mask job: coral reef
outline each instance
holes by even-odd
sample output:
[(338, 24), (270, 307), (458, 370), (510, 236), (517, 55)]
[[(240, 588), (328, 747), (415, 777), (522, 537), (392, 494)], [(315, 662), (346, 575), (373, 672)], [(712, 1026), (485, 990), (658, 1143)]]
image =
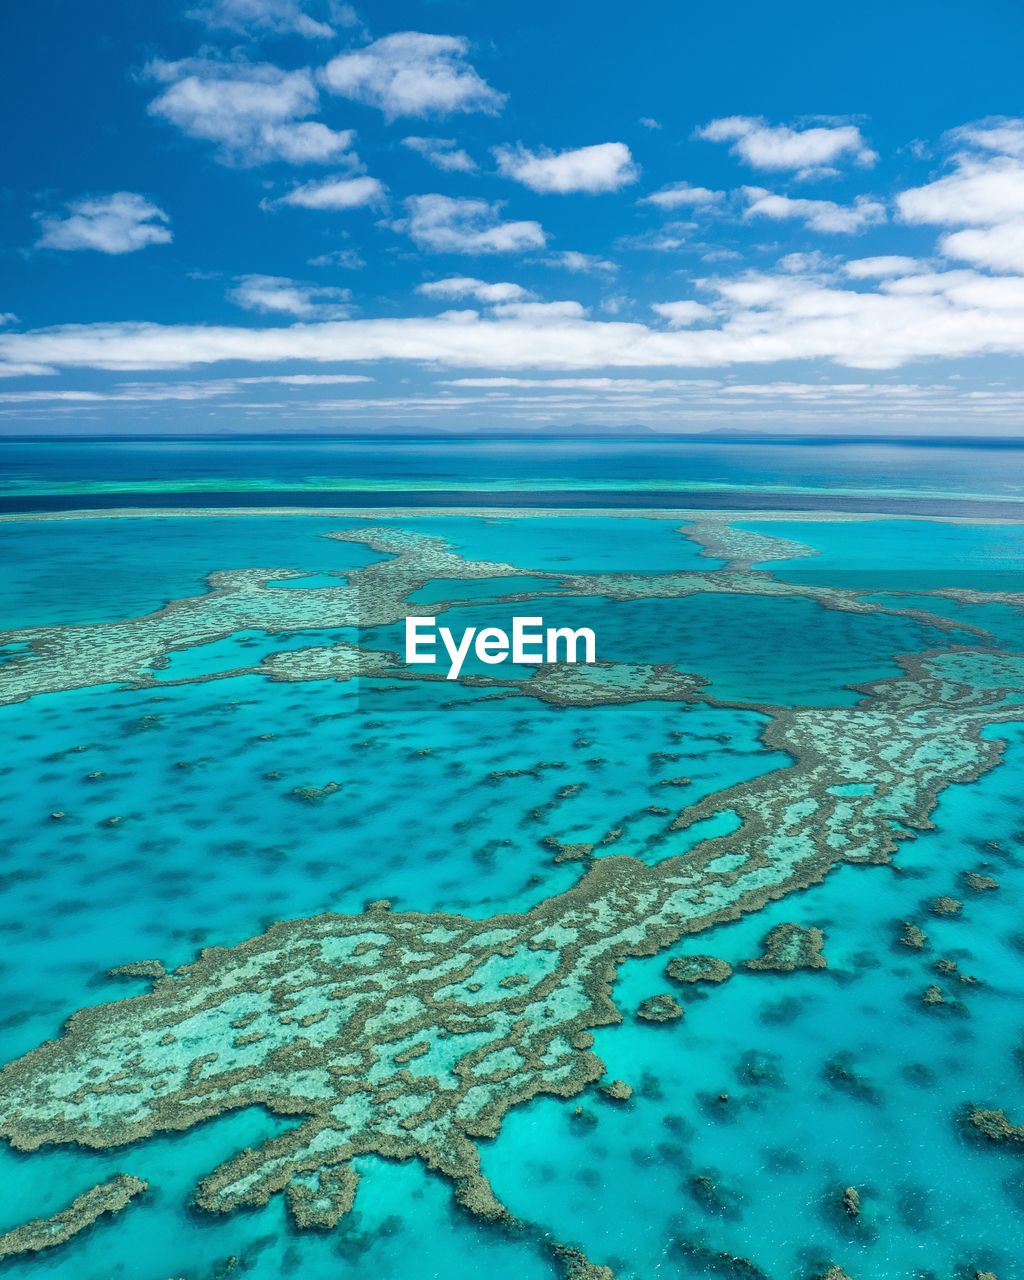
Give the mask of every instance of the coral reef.
[(988, 1109), (976, 1107), (968, 1103), (963, 1112), (962, 1121), (968, 1132), (973, 1135), (979, 1135), (990, 1141), (1015, 1145), (1024, 1145), (1024, 1125), (1012, 1124), (1003, 1109)]
[(822, 930), (816, 927), (804, 927), (794, 923), (783, 923), (774, 927), (762, 940), (763, 953), (759, 958), (743, 961), (743, 968), (756, 972), (793, 972), (798, 969), (816, 969), (826, 967), (827, 962), (823, 954), (825, 936)]
[(902, 926), (902, 931), (898, 940), (901, 945), (910, 949), (921, 950), (927, 945), (927, 936), (919, 926), (909, 921), (903, 921)]
[(97, 1185), (78, 1196), (64, 1209), (49, 1217), (35, 1219), (0, 1235), (0, 1259), (22, 1254), (35, 1254), (65, 1243), (106, 1215), (116, 1215), (128, 1206), (133, 1199), (147, 1190), (147, 1183), (132, 1176), (119, 1174), (108, 1181)]
[(674, 981), (681, 983), (721, 983), (730, 977), (733, 971), (731, 965), (724, 961), (714, 957), (705, 955), (687, 955), (671, 959), (666, 967), (666, 975)]
[(137, 978), (158, 979), (164, 977), (167, 971), (161, 961), (153, 959), (130, 962), (116, 966), (107, 971), (110, 978)]
[(633, 1094), (633, 1090), (631, 1086), (620, 1079), (616, 1079), (605, 1083), (601, 1085), (602, 1092), (610, 1099), (614, 1101), (625, 1102), (630, 1100)]
[(999, 889), (999, 883), (994, 877), (974, 870), (962, 873), (961, 879), (967, 888), (978, 893)]
[(636, 1011), (637, 1017), (645, 1021), (659, 1023), (675, 1021), (684, 1016), (684, 1009), (671, 994), (663, 993), (645, 999), (641, 1002)]
[(859, 1216), (861, 1212), (861, 1197), (859, 1191), (854, 1186), (848, 1186), (843, 1191), (841, 1195), (841, 1205), (847, 1215), (855, 1218)]

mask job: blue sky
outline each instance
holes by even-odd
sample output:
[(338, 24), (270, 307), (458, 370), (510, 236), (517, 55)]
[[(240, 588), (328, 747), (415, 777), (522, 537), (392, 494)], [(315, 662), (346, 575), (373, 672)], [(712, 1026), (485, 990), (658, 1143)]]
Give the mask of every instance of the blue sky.
[(335, 0), (7, 0), (0, 21), (6, 163), (1, 200), (0, 432), (515, 430), (638, 427), (677, 432), (720, 430), (1021, 435), (1024, 423), (1024, 96), (1018, 63), (1024, 17), (1012, 3), (696, 5), (657, 0), (498, 4), (426, 0), (350, 6)]

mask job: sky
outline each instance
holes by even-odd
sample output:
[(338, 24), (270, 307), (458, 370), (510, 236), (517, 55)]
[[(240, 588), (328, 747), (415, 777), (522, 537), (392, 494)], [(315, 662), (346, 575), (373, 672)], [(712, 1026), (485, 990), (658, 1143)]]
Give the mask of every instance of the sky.
[(1011, 2), (934, 0), (693, 4), (682, 0), (519, 0), (514, 6), (470, 0), (91, 0), (6, 0), (0, 11), (0, 104), (7, 161), (0, 176), (0, 434), (651, 430), (656, 432), (1024, 436), (1024, 11)]

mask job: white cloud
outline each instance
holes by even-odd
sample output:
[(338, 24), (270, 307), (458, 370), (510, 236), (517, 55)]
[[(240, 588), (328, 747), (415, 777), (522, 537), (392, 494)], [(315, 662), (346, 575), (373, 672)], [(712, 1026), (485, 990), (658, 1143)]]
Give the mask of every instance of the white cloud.
[(674, 327), (685, 327), (710, 318), (714, 314), (710, 307), (695, 301), (687, 300), (673, 302), (652, 304), (652, 310), (666, 320)]
[(724, 192), (713, 190), (681, 181), (669, 185), (639, 200), (639, 204), (651, 204), (662, 209), (671, 210), (682, 207), (705, 207), (719, 202), (723, 198)]
[(786, 273), (802, 275), (820, 275), (829, 273), (834, 265), (833, 259), (817, 250), (802, 252), (792, 252), (781, 257), (776, 264), (776, 270)]
[(289, 278), (254, 274), (240, 277), (228, 295), (231, 300), (244, 309), (263, 314), (282, 313), (301, 319), (331, 319), (348, 315), (350, 310), (347, 304), (351, 295), (348, 289), (310, 285)]
[(945, 236), (940, 243), (943, 252), (950, 257), (994, 270), (1003, 270), (1024, 273), (1024, 216), (1019, 219), (989, 227), (964, 229)]
[(66, 216), (37, 215), (42, 232), (37, 242), (39, 247), (66, 250), (92, 250), (114, 255), (133, 252), (154, 244), (169, 244), (172, 239), (168, 215), (156, 205), (138, 193), (121, 191), (100, 197), (85, 197), (69, 203)]
[(386, 196), (386, 189), (378, 179), (366, 175), (357, 177), (335, 177), (309, 182), (294, 189), (286, 195), (265, 204), (268, 208), (283, 205), (318, 210), (340, 211), (382, 203)]
[(614, 274), (619, 270), (618, 265), (614, 262), (596, 255), (588, 254), (572, 250), (565, 250), (547, 256), (542, 260), (544, 265), (561, 268), (576, 273), (601, 273)]
[(352, 130), (334, 131), (321, 122), (306, 119), (318, 110), (318, 93), (309, 69), (286, 71), (267, 63), (224, 62), (202, 57), (173, 62), (155, 60), (146, 68), (149, 76), (169, 86), (148, 105), (149, 113), (177, 126), (185, 135), (217, 144), (219, 158), (227, 164), (251, 165), (279, 161), (295, 164), (318, 163), (346, 163), (356, 168), (359, 160), (349, 153), (355, 134)]
[(899, 216), (906, 223), (950, 226), (990, 226), (1020, 218), (1024, 209), (1024, 164), (1011, 156), (977, 157), (962, 155), (957, 160), (954, 172), (927, 185), (901, 192), (896, 199)]
[(402, 139), (403, 145), (420, 155), (431, 164), (444, 172), (474, 172), (477, 168), (476, 163), (464, 149), (459, 148), (455, 139), (431, 137), (411, 136)]
[(401, 32), (384, 37), (361, 49), (338, 55), (321, 70), (321, 81), (332, 93), (378, 108), (389, 119), (480, 111), (494, 114), (504, 105), (505, 97), (486, 83), (466, 60), (468, 42), (461, 37), (410, 32)]
[(761, 117), (733, 116), (714, 120), (696, 131), (696, 137), (711, 141), (732, 143), (730, 150), (754, 168), (773, 171), (796, 171), (799, 177), (821, 176), (834, 170), (835, 163), (848, 158), (861, 167), (871, 167), (877, 160), (877, 154), (868, 147), (858, 127), (851, 124), (819, 126), (795, 129), (784, 125), (772, 126)]
[(298, 388), (372, 383), (374, 378), (364, 375), (340, 374), (297, 374), (293, 375), (273, 375), (172, 382), (157, 381), (120, 383), (110, 390), (91, 390), (61, 388), (0, 393), (0, 403), (26, 403), (52, 401), (116, 403), (129, 402), (191, 401), (213, 399), (235, 394), (251, 386), (282, 386)]
[(586, 309), (578, 302), (570, 300), (543, 302), (532, 301), (503, 303), (494, 306), (493, 311), (495, 316), (517, 320), (524, 320), (543, 325), (564, 321), (583, 319), (586, 315)]
[(1024, 158), (1024, 119), (1016, 118), (994, 117), (966, 125), (952, 131), (948, 136), (949, 140), (963, 146)]
[(832, 201), (792, 198), (771, 193), (761, 188), (746, 187), (742, 190), (749, 202), (745, 217), (765, 217), (775, 220), (797, 219), (814, 230), (831, 233), (852, 234), (886, 221), (885, 205), (869, 197), (859, 195), (852, 205), (840, 205)]
[(477, 199), (455, 198), (437, 194), (408, 197), (405, 202), (408, 217), (395, 224), (397, 230), (405, 231), (420, 248), (436, 252), (485, 254), (523, 251), (545, 247), (546, 237), (541, 225), (534, 221), (500, 221), (500, 205)]
[(636, 181), (639, 175), (639, 168), (634, 162), (628, 147), (621, 142), (609, 142), (556, 153), (550, 151), (532, 152), (522, 146), (497, 148), (494, 153), (501, 173), (539, 193), (550, 194), (565, 194), (579, 192), (594, 194), (616, 191)]
[(262, 0), (209, 0), (189, 11), (188, 15), (214, 29), (225, 29), (246, 35), (255, 30), (263, 30), (277, 35), (296, 34), (311, 38), (328, 38), (334, 35), (336, 26), (351, 27), (359, 21), (350, 5), (329, 0)]
[(522, 286), (512, 282), (489, 283), (472, 277), (449, 277), (441, 280), (426, 282), (416, 287), (416, 292), (430, 298), (457, 299), (470, 297), (487, 304), (504, 303), (528, 299), (532, 295)]
[(852, 260), (845, 263), (843, 269), (846, 275), (854, 279), (883, 279), (889, 277), (912, 275), (924, 270), (925, 266), (916, 259), (899, 255), (883, 255)]
[(656, 229), (644, 232), (638, 235), (623, 237), (619, 242), (621, 247), (633, 249), (649, 250), (659, 252), (675, 252), (686, 247), (693, 247), (693, 233), (697, 227), (696, 223), (689, 221), (670, 221)]
[(964, 126), (948, 135), (952, 141), (971, 150), (961, 150), (954, 155), (952, 172), (924, 186), (909, 189), (896, 196), (900, 219), (911, 224), (927, 224), (959, 229), (942, 236), (939, 247), (946, 256), (998, 271), (1024, 272), (1024, 120), (995, 119)]
[(308, 265), (320, 267), (338, 267), (348, 270), (359, 270), (365, 267), (366, 263), (357, 250), (345, 247), (318, 255), (308, 260)]
[(654, 390), (700, 390), (718, 389), (723, 385), (719, 380), (709, 379), (648, 378), (601, 376), (577, 377), (522, 377), (497, 376), (493, 377), (468, 377), (440, 380), (441, 385), (480, 389), (502, 389), (575, 390), (596, 392), (615, 391), (628, 392)]
[(639, 123), (645, 128), (653, 130), (661, 130), (662, 126), (659, 121), (652, 117), (646, 116), (639, 117)]
[(22, 363), (0, 362), (0, 378), (7, 377), (25, 377), (48, 376), (56, 375), (58, 371), (54, 368), (34, 363)]
[(269, 384), (276, 384), (292, 386), (307, 386), (367, 383), (375, 381), (371, 376), (366, 375), (336, 374), (311, 374), (267, 375), (251, 377), (243, 377), (231, 380), (235, 386)]

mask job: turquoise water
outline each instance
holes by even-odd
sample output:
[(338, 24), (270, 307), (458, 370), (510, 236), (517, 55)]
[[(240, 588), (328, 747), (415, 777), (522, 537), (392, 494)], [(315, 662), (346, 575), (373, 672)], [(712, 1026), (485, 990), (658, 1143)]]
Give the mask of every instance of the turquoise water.
[(168, 601), (205, 591), (207, 574), (222, 570), (267, 567), (291, 567), (317, 573), (358, 569), (375, 558), (365, 547), (318, 536), (338, 527), (337, 521), (312, 518), (283, 519), (254, 517), (251, 521), (212, 518), (136, 517), (112, 522), (83, 519), (44, 523), (17, 521), (5, 524), (0, 532), (5, 552), (0, 560), (0, 598), (3, 602), (2, 624), (5, 628), (84, 623), (133, 616), (160, 608)]
[[(544, 1215), (555, 1229), (574, 1233), (599, 1257), (628, 1259), (636, 1274), (700, 1275), (681, 1264), (671, 1242), (683, 1239), (752, 1258), (769, 1276), (804, 1276), (839, 1258), (851, 1275), (873, 1277), (952, 1276), (969, 1263), (1011, 1278), (1024, 1274), (1018, 1245), (1024, 1174), (1020, 1155), (970, 1145), (957, 1134), (955, 1111), (965, 1100), (1021, 1099), (1024, 1089), (1015, 1059), (1024, 1023), (1019, 906), (1024, 885), (1018, 780), (1024, 764), (1024, 732), (1012, 731), (1006, 772), (948, 792), (935, 815), (939, 829), (900, 850), (901, 873), (845, 867), (795, 903), (785, 901), (668, 954), (708, 950), (734, 963), (757, 953), (759, 938), (775, 923), (790, 919), (824, 928), (829, 970), (824, 974), (752, 975), (687, 1000), (685, 1023), (653, 1028), (633, 1020), (627, 1012), (664, 983), (661, 962), (630, 961), (618, 989), (627, 1024), (598, 1034), (597, 1048), (612, 1075), (642, 1086), (628, 1109), (600, 1098), (590, 1103), (598, 1123), (582, 1133), (556, 1102), (538, 1101), (512, 1115), (485, 1156), (486, 1171), (516, 1211)], [(895, 945), (900, 919), (921, 917), (921, 903), (956, 889), (959, 871), (985, 864), (1000, 881), (1000, 892), (969, 899), (963, 917), (924, 923), (933, 949), (920, 954)], [(919, 1005), (936, 954), (949, 955), (985, 985), (962, 989), (964, 1008), (960, 1014), (935, 1014)], [(826, 1064), (843, 1054), (865, 1080), (865, 1097), (845, 1092), (825, 1079)], [(836, 1190), (852, 1184), (862, 1189), (864, 1222), (853, 1227), (830, 1210)], [(721, 1190), (722, 1208), (708, 1213), (694, 1199), (691, 1179), (709, 1174)], [(767, 1067), (760, 1082), (750, 1077), (751, 1062)]]
[[(947, 634), (908, 618), (879, 615), (865, 617), (827, 610), (809, 600), (748, 598), (707, 593), (681, 599), (616, 602), (589, 596), (533, 601), (529, 610), (541, 612), (547, 627), (590, 627), (598, 638), (596, 654), (601, 661), (670, 664), (708, 678), (712, 695), (732, 701), (794, 705), (852, 705), (860, 696), (849, 687), (900, 673), (891, 655), (923, 649), (946, 638)], [(498, 626), (510, 631), (512, 618), (526, 607), (518, 603), (503, 606), (454, 608), (444, 618), (450, 628)], [(367, 631), (366, 641), (375, 648), (402, 650), (405, 624)], [(463, 669), (466, 673), (493, 674), (494, 670), (470, 655)], [(501, 673), (527, 674), (509, 664), (502, 666)]]
[(994, 591), (1020, 590), (1024, 581), (1024, 543), (1017, 525), (951, 523), (880, 520), (847, 522), (773, 520), (769, 522), (740, 521), (737, 526), (811, 545), (818, 554), (796, 563), (767, 559), (758, 567), (779, 569), (785, 565), (788, 580), (822, 579), (840, 585), (851, 583), (860, 587), (881, 576), (892, 575), (902, 589), (960, 587)]
[[(280, 919), (358, 910), (384, 896), (401, 909), (489, 914), (526, 909), (577, 882), (581, 864), (553, 859), (552, 844), (595, 844), (594, 857), (629, 853), (652, 866), (736, 825), (726, 811), (684, 830), (667, 830), (671, 813), (792, 763), (760, 740), (769, 720), (762, 709), (657, 701), (563, 707), (451, 683), (282, 681), (237, 672), (271, 653), (347, 642), (396, 649), (401, 627), (240, 631), (208, 644), (182, 643), (154, 673), (159, 687), (105, 686), (47, 694), (0, 708), (5, 757), (0, 769), (0, 1058), (6, 1061), (55, 1036), (74, 1010), (146, 989), (143, 980), (105, 977), (107, 968), (147, 957), (182, 965), (204, 945), (233, 945)], [(1001, 1280), (1024, 1278), (1017, 1240), (1024, 1203), (1024, 1155), (964, 1140), (956, 1116), (965, 1101), (1000, 1107), (1024, 1123), (1024, 937), (1019, 915), (1024, 888), (1024, 727), (1011, 723), (987, 731), (1008, 744), (999, 768), (942, 792), (931, 829), (902, 844), (893, 867), (842, 866), (807, 890), (622, 968), (613, 992), (624, 1021), (596, 1031), (596, 1052), (636, 1092), (625, 1106), (590, 1088), (578, 1099), (540, 1098), (514, 1109), (481, 1149), (484, 1169), (505, 1205), (629, 1280), (730, 1274), (716, 1254), (747, 1256), (770, 1280), (803, 1280), (838, 1262), (857, 1280), (916, 1280), (994, 1270)], [(332, 1233), (296, 1232), (278, 1195), (259, 1210), (212, 1216), (189, 1206), (195, 1182), (226, 1157), (289, 1126), (256, 1108), (108, 1153), (60, 1147), (23, 1156), (0, 1147), (0, 1231), (58, 1208), (117, 1170), (149, 1179), (146, 1199), (37, 1259), (4, 1263), (11, 1276), (51, 1275), (66, 1280), (214, 1280), (228, 1263), (252, 1278), (539, 1280), (556, 1274), (540, 1250), (460, 1211), (446, 1183), (417, 1164), (358, 1158), (363, 1181), (354, 1211)], [(550, 624), (594, 625), (602, 661), (661, 664), (702, 675), (715, 699), (772, 706), (852, 707), (855, 686), (901, 673), (894, 655), (976, 640), (902, 616), (829, 611), (813, 600), (711, 593), (676, 599), (545, 598), (537, 608)], [(239, 567), (294, 567), (323, 589), (385, 555), (320, 536), (352, 520), (263, 516), (26, 522), (1, 526), (0, 586), (7, 629), (127, 618), (204, 590), (208, 573)], [(490, 602), (507, 591), (560, 589), (539, 574), (714, 570), (673, 521), (604, 518), (394, 518), (390, 524), (443, 538), (465, 557), (512, 562), (533, 576), (432, 581), (412, 595), (417, 604), (465, 598), (448, 625), (491, 625), (524, 610)], [(817, 559), (772, 562), (783, 579), (834, 582), (885, 571), (870, 597), (901, 609), (899, 590), (1006, 580), (1021, 560), (1019, 528), (909, 521), (850, 523), (742, 521), (820, 550)], [(822, 927), (829, 968), (785, 975), (741, 971), (719, 987), (674, 987), (663, 974), (669, 956), (707, 952), (739, 966), (781, 921)], [(936, 613), (991, 629), (990, 644), (1024, 650), (1020, 609), (940, 601)], [(641, 1000), (669, 989), (686, 1005), (683, 1020), (658, 1026), (635, 1018)], [(919, 953), (897, 944), (902, 919), (921, 921), (931, 945)], [(855, 1223), (835, 1210), (837, 1191), (858, 1186), (864, 1210)], [(968, 892), (959, 874), (980, 868), (1000, 881), (997, 892)], [(964, 899), (961, 915), (932, 917), (925, 904), (945, 893)], [(981, 980), (971, 987), (933, 971), (940, 955)], [(936, 981), (954, 1003), (936, 1010), (919, 998)], [(506, 678), (530, 673), (469, 663), (466, 671)]]
[(510, 561), (520, 567), (558, 573), (569, 569), (591, 572), (629, 571), (639, 567), (649, 573), (686, 569), (709, 570), (721, 562), (701, 555), (701, 547), (678, 534), (692, 522), (680, 520), (640, 520), (614, 516), (580, 516), (570, 513), (557, 516), (536, 515), (526, 523), (520, 518), (470, 518), (454, 515), (439, 519), (418, 517), (413, 527), (424, 534), (443, 538), (460, 554), (468, 558), (497, 562)]

